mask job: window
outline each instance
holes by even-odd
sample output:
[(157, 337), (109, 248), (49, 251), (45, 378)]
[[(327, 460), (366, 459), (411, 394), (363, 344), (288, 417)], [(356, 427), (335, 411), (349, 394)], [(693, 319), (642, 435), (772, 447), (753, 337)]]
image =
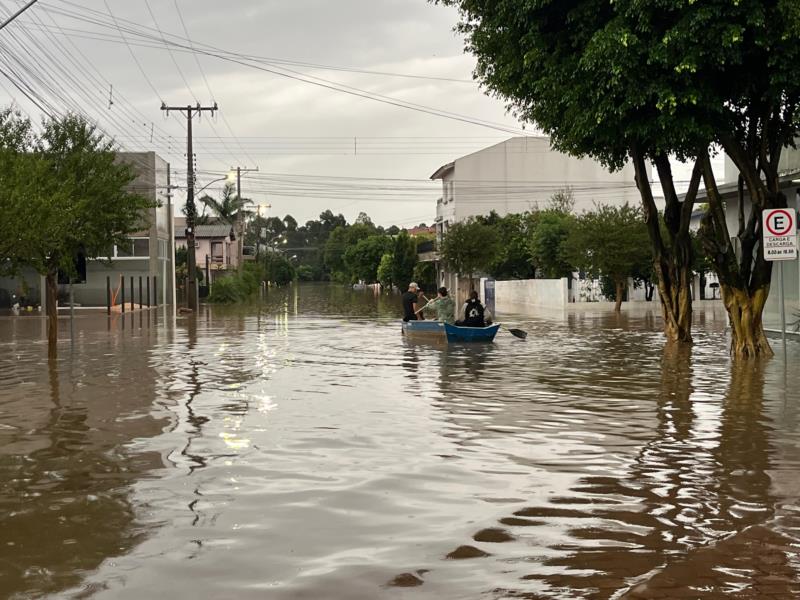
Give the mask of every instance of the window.
[(211, 242), (211, 260), (216, 263), (222, 263), (224, 251), (223, 250), (223, 242)]
[(150, 254), (149, 249), (149, 238), (131, 238), (125, 242), (115, 246), (114, 251), (113, 258), (149, 258)]
[(139, 238), (133, 240), (133, 257), (150, 257), (149, 239), (143, 239)]

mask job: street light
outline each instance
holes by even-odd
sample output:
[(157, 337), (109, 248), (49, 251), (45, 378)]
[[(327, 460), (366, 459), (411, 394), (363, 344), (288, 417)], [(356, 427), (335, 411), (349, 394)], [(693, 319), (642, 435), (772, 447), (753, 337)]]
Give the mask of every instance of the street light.
[(231, 179), (231, 173), (230, 173), (224, 177), (218, 178), (213, 180), (198, 190), (197, 190), (196, 194), (198, 194), (215, 183), (222, 181), (230, 181)]

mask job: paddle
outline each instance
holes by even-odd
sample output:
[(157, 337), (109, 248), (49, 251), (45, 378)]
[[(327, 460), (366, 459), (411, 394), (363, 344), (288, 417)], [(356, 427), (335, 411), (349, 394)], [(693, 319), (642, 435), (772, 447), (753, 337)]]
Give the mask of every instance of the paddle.
[[(437, 298), (433, 300), (428, 300), (428, 303), (424, 306), (416, 311), (415, 310), (415, 315), (420, 313), (421, 312), (426, 308), (437, 301), (439, 299)], [(423, 298), (427, 299), (423, 294)]]
[(527, 337), (527, 332), (523, 330), (512, 328), (505, 328), (506, 330), (514, 336), (520, 339), (525, 340)]

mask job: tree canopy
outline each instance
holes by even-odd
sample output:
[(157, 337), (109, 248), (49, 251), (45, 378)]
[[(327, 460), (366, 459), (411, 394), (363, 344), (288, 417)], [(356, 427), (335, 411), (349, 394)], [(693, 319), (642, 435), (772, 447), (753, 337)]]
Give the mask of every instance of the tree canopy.
[(476, 272), (488, 270), (498, 254), (501, 246), (501, 239), (498, 230), (475, 218), (471, 218), (464, 221), (456, 223), (450, 226), (441, 244), (441, 256), (445, 263), (452, 269), (461, 274), (468, 275), (471, 279)]
[(110, 259), (113, 246), (125, 243), (130, 234), (150, 226), (145, 211), (155, 203), (128, 190), (135, 177), (132, 168), (118, 160), (114, 144), (95, 127), (80, 117), (72, 115), (43, 121), (39, 132), (35, 132), (29, 119), (12, 109), (0, 111), (0, 209), (4, 215), (0, 222), (0, 271), (15, 274), (25, 265), (46, 276), (50, 351), (55, 352), (57, 328), (56, 299), (58, 270), (73, 273), (75, 257), (80, 253), (88, 257)]
[(584, 213), (577, 218), (565, 241), (564, 250), (570, 262), (593, 278), (605, 277), (611, 280), (615, 287), (616, 310), (619, 311), (627, 281), (646, 268), (651, 262), (646, 229), (640, 209), (625, 205), (621, 206), (599, 205), (594, 210)]

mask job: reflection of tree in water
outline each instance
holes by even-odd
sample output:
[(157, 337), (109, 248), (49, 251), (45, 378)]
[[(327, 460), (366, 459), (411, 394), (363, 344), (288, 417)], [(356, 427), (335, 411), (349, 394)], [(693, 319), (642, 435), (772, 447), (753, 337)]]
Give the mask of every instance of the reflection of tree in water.
[[(667, 346), (663, 353), (661, 381), (656, 410), (658, 422), (655, 439), (643, 446), (626, 476), (586, 476), (572, 489), (573, 495), (552, 498), (547, 506), (528, 506), (499, 522), (521, 537), (536, 537), (536, 527), (561, 529), (568, 540), (550, 548), (557, 556), (540, 562), (524, 579), (544, 584), (547, 597), (609, 598), (663, 568), (669, 572), (673, 563), (687, 564), (679, 577), (663, 577), (662, 585), (684, 590), (696, 586), (694, 597), (703, 597), (703, 587), (711, 590), (709, 598), (735, 588), (730, 576), (708, 564), (703, 577), (695, 575), (695, 567), (684, 558), (703, 546), (718, 547), (724, 538), (769, 518), (774, 501), (769, 495), (769, 433), (762, 414), (763, 392), (763, 365), (734, 365), (718, 428), (709, 426), (709, 415), (702, 421), (702, 411), (717, 410), (707, 403), (693, 402), (691, 349)], [(630, 598), (671, 597), (641, 590)]]
[(119, 448), (119, 436), (98, 431), (89, 425), (91, 413), (84, 403), (63, 404), (57, 364), (51, 359), (49, 367), (49, 382), (52, 407), (43, 426), (25, 433), (19, 445), (34, 444), (40, 448), (24, 454), (0, 454), (0, 467), (3, 483), (0, 502), (0, 596), (27, 598), (55, 592), (78, 583), (86, 572), (97, 568), (105, 558), (124, 553), (136, 544), (144, 532), (137, 527), (135, 514), (130, 501), (130, 485), (147, 469), (161, 463), (158, 453), (129, 456)]

